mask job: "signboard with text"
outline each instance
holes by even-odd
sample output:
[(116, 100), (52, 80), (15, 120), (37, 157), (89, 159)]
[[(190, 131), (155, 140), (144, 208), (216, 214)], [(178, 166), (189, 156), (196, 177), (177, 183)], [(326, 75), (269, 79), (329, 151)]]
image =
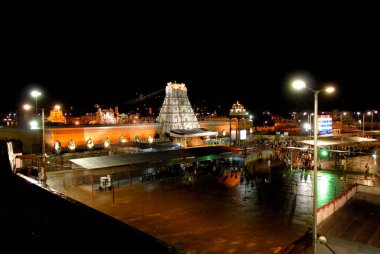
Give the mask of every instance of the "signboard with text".
[(332, 134), (332, 115), (318, 115), (318, 134), (321, 135)]

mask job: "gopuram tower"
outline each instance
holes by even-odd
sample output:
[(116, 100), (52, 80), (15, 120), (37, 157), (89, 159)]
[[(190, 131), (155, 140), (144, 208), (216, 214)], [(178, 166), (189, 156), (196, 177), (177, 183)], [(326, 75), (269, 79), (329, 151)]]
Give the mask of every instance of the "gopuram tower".
[(158, 116), (157, 121), (163, 124), (163, 133), (170, 133), (171, 130), (195, 129), (201, 127), (198, 123), (197, 119), (192, 108), (187, 95), (187, 89), (184, 83), (176, 83), (168, 82), (166, 88), (166, 95), (162, 107)]

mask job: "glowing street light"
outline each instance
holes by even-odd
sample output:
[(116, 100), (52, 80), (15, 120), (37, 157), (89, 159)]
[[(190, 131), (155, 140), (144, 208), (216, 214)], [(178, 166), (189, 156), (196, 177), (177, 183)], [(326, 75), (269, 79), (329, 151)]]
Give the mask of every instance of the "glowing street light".
[(362, 129), (362, 134), (364, 139), (365, 137), (365, 114), (363, 111), (363, 117), (362, 126), (363, 128)]
[(33, 129), (38, 129), (39, 127), (38, 126), (38, 122), (35, 120), (33, 120), (29, 122), (30, 128)]
[(318, 149), (317, 145), (318, 137), (318, 126), (317, 122), (318, 116), (318, 97), (319, 93), (324, 92), (331, 93), (335, 91), (334, 87), (330, 86), (322, 90), (315, 90), (311, 88), (307, 87), (305, 81), (299, 79), (292, 82), (293, 88), (297, 90), (306, 89), (312, 91), (314, 94), (314, 159), (313, 190), (313, 253), (316, 254), (317, 252), (316, 248), (317, 240), (317, 199), (318, 195), (317, 191), (318, 171)]
[(371, 110), (366, 113), (369, 115), (371, 115), (371, 130), (373, 130), (373, 116), (374, 112), (375, 114), (379, 113), (375, 110)]
[(347, 112), (341, 112), (340, 115), (340, 131), (342, 134), (343, 124), (343, 115), (346, 116), (347, 114)]
[(38, 90), (34, 90), (31, 92), (31, 96), (35, 98), (36, 104), (36, 110), (35, 108), (36, 116), (38, 111), (37, 105), (37, 101), (39, 96), (41, 96), (41, 92), (37, 91)]
[(29, 111), (31, 108), (32, 107), (28, 104), (24, 104), (23, 107), (24, 110)]

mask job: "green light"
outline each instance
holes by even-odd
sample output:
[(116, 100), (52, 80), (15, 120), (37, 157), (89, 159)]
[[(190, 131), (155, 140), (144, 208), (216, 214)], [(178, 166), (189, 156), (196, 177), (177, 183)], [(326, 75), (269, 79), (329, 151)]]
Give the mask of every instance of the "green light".
[(328, 151), (326, 150), (321, 150), (320, 154), (322, 154), (320, 155), (324, 157), (328, 156)]

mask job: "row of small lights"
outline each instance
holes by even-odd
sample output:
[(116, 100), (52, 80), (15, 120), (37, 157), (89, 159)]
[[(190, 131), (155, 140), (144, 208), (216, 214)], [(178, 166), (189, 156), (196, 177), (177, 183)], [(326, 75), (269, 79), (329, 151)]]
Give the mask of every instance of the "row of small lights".
[[(90, 138), (89, 138), (86, 143), (88, 149), (93, 149), (95, 144), (93, 140)], [(76, 149), (76, 145), (74, 141), (71, 139), (68, 146), (69, 150), (73, 151)], [(111, 144), (111, 141), (107, 137), (103, 142), (104, 148), (109, 148)], [(119, 140), (120, 140), (121, 143), (126, 143), (129, 141), (123, 136), (121, 136)], [(148, 143), (152, 144), (154, 141), (154, 140), (149, 134), (148, 139)], [(60, 142), (58, 141), (56, 141), (56, 145), (57, 143), (59, 144), (58, 146), (60, 147)]]

